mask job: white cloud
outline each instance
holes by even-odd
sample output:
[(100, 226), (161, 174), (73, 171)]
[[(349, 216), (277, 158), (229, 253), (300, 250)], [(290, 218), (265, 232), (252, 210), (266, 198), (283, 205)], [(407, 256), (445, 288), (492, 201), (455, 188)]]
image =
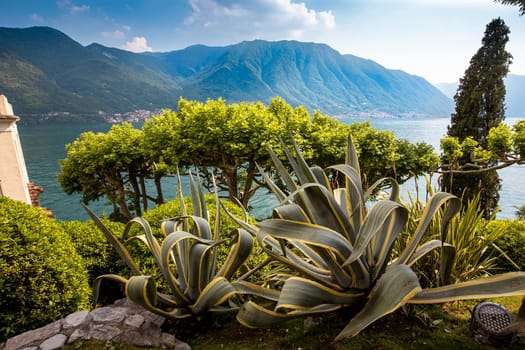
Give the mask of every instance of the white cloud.
[(188, 26), (192, 26), (194, 31), (197, 27), (206, 33), (201, 34), (204, 38), (205, 34), (212, 41), (215, 33), (222, 33), (221, 37), (227, 37), (232, 41), (247, 40), (258, 38), (270, 40), (281, 39), (302, 39), (306, 32), (311, 33), (331, 31), (335, 28), (335, 18), (330, 10), (320, 11), (310, 8), (303, 2), (296, 2), (292, 0), (256, 0), (248, 2), (236, 3), (227, 6), (220, 3), (216, 0), (188, 0), (193, 12), (183, 22)]
[(101, 32), (101, 34), (104, 38), (115, 39), (123, 39), (125, 36), (124, 32), (123, 32), (120, 30), (116, 30), (114, 31), (107, 31)]
[(44, 23), (44, 18), (39, 14), (35, 13), (30, 16), (31, 21), (38, 23)]
[(122, 48), (123, 49), (129, 51), (138, 53), (141, 52), (149, 52), (153, 51), (152, 48), (147, 45), (147, 41), (145, 37), (133, 37), (132, 41), (126, 43)]
[(127, 25), (123, 25), (122, 28), (127, 32), (131, 31), (131, 26)]
[(90, 6), (88, 5), (82, 5), (78, 6), (74, 5), (70, 7), (70, 13), (74, 14), (78, 13), (87, 12), (90, 10)]

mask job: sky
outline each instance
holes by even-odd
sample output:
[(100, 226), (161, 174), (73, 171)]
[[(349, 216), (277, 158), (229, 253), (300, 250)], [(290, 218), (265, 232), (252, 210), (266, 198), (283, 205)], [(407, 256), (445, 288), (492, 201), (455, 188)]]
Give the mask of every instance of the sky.
[(327, 44), (342, 54), (350, 54), (372, 60), (389, 69), (399, 69), (411, 74), (421, 76), (432, 83), (457, 82), (463, 75), (472, 57), (480, 47), (486, 26), (494, 18), (502, 18), (511, 31), (507, 51), (514, 55), (509, 74), (525, 75), (525, 16), (520, 16), (518, 7), (488, 0), (223, 0), (2, 0), (0, 12), (0, 27), (24, 28), (34, 26), (48, 26), (60, 30), (83, 45), (95, 43), (136, 52), (164, 52), (182, 49), (195, 44), (218, 46), (234, 44), (247, 40), (261, 39), (270, 41), (294, 40)]

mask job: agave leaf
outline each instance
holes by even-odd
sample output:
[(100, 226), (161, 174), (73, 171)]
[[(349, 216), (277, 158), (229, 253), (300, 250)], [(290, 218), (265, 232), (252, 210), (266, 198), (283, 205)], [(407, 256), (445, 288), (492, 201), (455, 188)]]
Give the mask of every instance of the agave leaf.
[(377, 180), (371, 185), (370, 185), (368, 189), (364, 195), (364, 200), (367, 201), (377, 192), (377, 190), (383, 187), (385, 183), (390, 183), (390, 194), (389, 199), (393, 201), (398, 201), (399, 197), (400, 189), (398, 182), (393, 178), (389, 177), (385, 177)]
[[(273, 259), (280, 262), (304, 276), (307, 276), (333, 289), (342, 290), (343, 288), (336, 283), (333, 279), (331, 272), (327, 269), (323, 269), (313, 265), (297, 256), (295, 253), (287, 248), (286, 255), (281, 252), (279, 242), (269, 235), (264, 237), (264, 241), (260, 241), (260, 245), (267, 255)], [(265, 245), (267, 244), (271, 247), (269, 248)]]
[(295, 190), (297, 187), (297, 185), (284, 166), (280, 160), (274, 152), (270, 147), (267, 147), (269, 153), (272, 159), (272, 161), (277, 171), (284, 183), (287, 188), (290, 192)]
[(202, 290), (209, 282), (208, 278), (209, 276), (208, 272), (209, 266), (209, 257), (211, 245), (199, 242), (195, 242), (190, 246), (189, 261), (189, 271), (191, 271), (188, 277), (188, 287), (185, 292), (191, 300), (196, 300)]
[(414, 296), (408, 303), (421, 304), (440, 303), (461, 300), (479, 299), (486, 298), (525, 295), (525, 272), (511, 272), (477, 279), (465, 282), (458, 283), (436, 288), (425, 289)]
[(93, 305), (97, 305), (96, 304), (100, 295), (100, 290), (102, 281), (105, 280), (111, 280), (124, 284), (128, 283), (126, 282), (129, 280), (121, 276), (114, 274), (104, 274), (106, 275), (101, 275), (96, 277), (93, 283)]
[(131, 256), (126, 248), (113, 234), (102, 222), (98, 216), (87, 206), (82, 203), (81, 204), (87, 212), (96, 225), (102, 232), (108, 241), (115, 249), (121, 258), (128, 266), (135, 275), (141, 275), (143, 274), (137, 264), (133, 260)]
[[(398, 264), (405, 264), (410, 258), (416, 249), (428, 226), (432, 220), (436, 212), (446, 203), (448, 203), (447, 210), (446, 208), (447, 214), (443, 216), (443, 222), (442, 226), (448, 226), (448, 222), (459, 210), (461, 201), (457, 197), (451, 194), (443, 192), (438, 192), (432, 196), (426, 204), (419, 223), (410, 241), (404, 251), (400, 255), (396, 262)], [(443, 238), (442, 241), (446, 241)]]
[(328, 189), (332, 188), (331, 187), (330, 181), (326, 174), (322, 168), (317, 166), (315, 166), (310, 168), (311, 171), (315, 178), (315, 182), (316, 182), (322, 185)]
[(302, 155), (297, 143), (293, 137), (291, 137), (292, 144), (296, 157), (294, 157), (286, 146), (286, 145), (281, 139), (281, 143), (284, 151), (287, 156), (291, 166), (301, 185), (309, 183), (316, 183), (316, 178)]
[(135, 217), (126, 224), (123, 234), (123, 239), (127, 239), (128, 233), (130, 232), (131, 228), (134, 224), (138, 224), (143, 229), (144, 233), (146, 244), (154, 259), (158, 266), (160, 267), (160, 245), (158, 241), (154, 236), (153, 232), (148, 222), (144, 219), (140, 217)]
[(229, 253), (224, 264), (217, 274), (217, 276), (222, 276), (229, 280), (230, 280), (233, 275), (238, 268), (245, 262), (249, 255), (253, 247), (253, 237), (246, 231), (241, 229), (237, 229), (232, 239), (233, 243)]
[(259, 172), (262, 176), (264, 180), (264, 181), (272, 192), (276, 197), (279, 202), (279, 203), (283, 203), (284, 200), (286, 200), (287, 195), (275, 184), (261, 167), (257, 164), (256, 165), (257, 167)]
[(248, 215), (246, 211), (242, 205), (239, 205), (242, 209), (245, 214), (244, 220), (242, 220), (238, 218), (232, 213), (221, 203), (222, 208), (223, 208), (231, 219), (240, 226), (248, 232), (253, 236), (255, 236), (257, 231), (257, 228), (253, 226), (248, 223)]
[(418, 248), (407, 262), (405, 265), (412, 266), (419, 260), (425, 256), (432, 251), (444, 247), (447, 249), (453, 249), (455, 252), (455, 247), (447, 243), (440, 240), (430, 240), (422, 245)]
[(241, 281), (237, 281), (231, 282), (232, 285), (236, 290), (239, 294), (247, 294), (264, 298), (268, 300), (274, 301), (278, 301), (280, 295), (280, 291), (264, 287), (257, 284), (245, 281)]
[(321, 305), (305, 310), (297, 310), (285, 314), (269, 310), (251, 301), (249, 301), (241, 306), (237, 315), (237, 320), (244, 326), (252, 328), (264, 328), (275, 325), (275, 323), (280, 322), (299, 317), (302, 317), (310, 315), (322, 314), (342, 308), (342, 305), (338, 304), (327, 304)]
[(368, 301), (363, 308), (338, 335), (334, 340), (337, 341), (357, 335), (358, 333), (376, 320), (394, 311), (403, 305), (421, 290), (417, 275), (406, 265), (394, 265), (386, 270), (384, 274), (378, 279), (376, 284), (370, 293)]
[(352, 139), (350, 135), (348, 137), (346, 156), (345, 160), (345, 164), (349, 165), (356, 170), (357, 174), (360, 174), (360, 167), (359, 163), (356, 149)]
[(227, 279), (223, 277), (216, 277), (203, 289), (195, 303), (189, 307), (193, 314), (198, 315), (210, 309), (223, 303), (233, 295), (237, 294), (237, 291)]
[(161, 316), (171, 318), (183, 318), (191, 316), (191, 313), (181, 308), (175, 308), (168, 312), (156, 306), (157, 300), (157, 295), (155, 283), (150, 276), (133, 276), (127, 281), (125, 291), (127, 298), (139, 305), (152, 312)]
[[(191, 269), (190, 254), (190, 248), (186, 253), (186, 255), (182, 256), (178, 248), (188, 246), (192, 240), (205, 245), (210, 246), (215, 242), (203, 239), (184, 231), (177, 231), (168, 235), (162, 244), (161, 251), (161, 265), (160, 270), (172, 291), (181, 304), (188, 303), (190, 299), (183, 293), (190, 288), (189, 286), (192, 275), (199, 274)], [(178, 275), (178, 280), (173, 274), (170, 268), (169, 259), (173, 254), (174, 257)], [(195, 279), (197, 277), (193, 275), (192, 287), (196, 288), (197, 283)]]
[(373, 253), (375, 257), (369, 257), (369, 266), (380, 266), (386, 260), (386, 253), (390, 251), (391, 246), (406, 223), (407, 216), (406, 209), (399, 204), (389, 200), (381, 200), (374, 205), (366, 217), (354, 243), (353, 250), (351, 254), (344, 263), (343, 266), (349, 265), (358, 259), (366, 250), (370, 242), (374, 240), (376, 247)]
[(341, 208), (332, 193), (325, 187), (316, 183), (309, 183), (298, 188), (297, 190), (290, 194), (289, 198), (294, 198), (298, 204), (306, 214), (311, 222), (320, 225), (325, 226), (339, 232), (350, 241), (351, 233), (353, 230), (349, 223), (347, 213), (343, 212)]
[[(179, 204), (181, 212), (181, 216), (183, 217), (187, 217), (188, 213), (184, 199), (184, 195), (183, 193), (181, 177), (180, 175), (178, 165), (177, 168), (177, 195), (179, 199)], [(189, 225), (188, 220), (184, 220), (182, 230), (185, 231), (189, 232)]]
[(294, 221), (278, 219), (270, 219), (259, 223), (260, 230), (256, 236), (261, 246), (267, 235), (270, 234), (277, 239), (286, 239), (292, 242), (297, 241), (312, 247), (312, 248), (324, 261), (340, 285), (345, 288), (351, 285), (355, 286), (356, 281), (366, 279), (367, 272), (365, 268), (358, 262), (347, 269), (343, 269), (341, 265), (345, 258), (351, 254), (352, 248), (348, 241), (339, 233), (326, 227), (313, 224)]
[(362, 184), (360, 175), (357, 170), (346, 164), (336, 165), (328, 167), (327, 169), (336, 170), (345, 175), (346, 183), (345, 187), (346, 193), (345, 201), (346, 205), (342, 207), (345, 208), (350, 225), (353, 229), (350, 233), (349, 239), (353, 242), (355, 239), (355, 232), (359, 231), (363, 219), (366, 213), (365, 199), (363, 195)]
[(260, 229), (256, 236), (261, 244), (267, 234), (271, 234), (274, 238), (279, 238), (302, 242), (309, 245), (321, 247), (332, 251), (336, 254), (342, 257), (349, 256), (352, 251), (352, 247), (346, 239), (338, 232), (327, 227), (315, 224), (282, 219), (268, 219), (258, 223)]
[(363, 290), (354, 290), (352, 289), (341, 292), (326, 287), (314, 281), (299, 277), (292, 277), (286, 280), (282, 288), (278, 303), (274, 311), (285, 312), (289, 309), (296, 310), (305, 310), (318, 305), (325, 304), (333, 304), (352, 305), (363, 300), (366, 295)]

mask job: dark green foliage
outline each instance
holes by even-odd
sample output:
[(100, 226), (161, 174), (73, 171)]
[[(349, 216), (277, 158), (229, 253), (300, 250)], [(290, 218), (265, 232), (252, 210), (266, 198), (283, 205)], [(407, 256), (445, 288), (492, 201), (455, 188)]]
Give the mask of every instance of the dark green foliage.
[(498, 229), (502, 226), (504, 226), (504, 234), (496, 240), (495, 244), (518, 266), (516, 266), (503, 256), (498, 259), (498, 266), (503, 269), (503, 271), (525, 271), (525, 222), (516, 220), (497, 220), (491, 222), (488, 226), (489, 231)]
[[(78, 253), (82, 258), (87, 269), (89, 286), (92, 286), (95, 278), (101, 275), (110, 273), (124, 275), (131, 275), (129, 268), (123, 263), (118, 255), (106, 239), (103, 234), (92, 221), (83, 222), (77, 221), (66, 221), (61, 223), (62, 228), (69, 236)], [(116, 299), (123, 297), (123, 291), (120, 285), (110, 281), (105, 281), (102, 287), (104, 298), (99, 298), (98, 304), (110, 304)], [(122, 232), (125, 225), (119, 222), (113, 222), (107, 219), (102, 219), (105, 225), (115, 232)]]
[[(487, 147), (487, 138), (490, 128), (497, 126), (504, 120), (505, 114), (504, 102), (506, 91), (503, 78), (507, 75), (511, 63), (512, 55), (505, 50), (510, 31), (501, 18), (492, 20), (487, 26), (481, 47), (471, 59), (470, 64), (460, 82), (457, 92), (454, 99), (456, 105), (455, 111), (451, 116), (451, 122), (446, 135), (456, 137), (461, 142), (470, 136), (483, 147)], [(499, 179), (496, 172), (487, 174), (455, 174), (452, 179), (450, 174), (445, 174), (442, 183), (442, 190), (450, 192), (463, 198), (464, 203), (475, 196), (482, 187), (481, 198), (482, 209), (486, 212), (487, 218), (496, 207), (498, 201)], [(459, 161), (460, 166), (473, 162), (473, 154), (465, 152)], [(473, 170), (467, 167), (462, 170)]]
[(505, 5), (509, 5), (518, 6), (519, 8), (520, 15), (524, 15), (525, 13), (525, 1), (523, 0), (496, 0), (494, 1), (499, 2)]
[[(77, 221), (68, 221), (60, 223), (64, 230), (70, 237), (77, 251), (82, 257), (88, 272), (88, 276), (90, 285), (96, 277), (102, 274), (109, 273), (119, 273), (128, 267), (121, 263), (119, 257), (114, 251), (113, 247), (109, 244), (104, 236), (92, 221), (83, 222)], [(119, 232), (123, 231), (125, 225), (118, 222), (113, 222), (103, 218), (104, 224), (114, 231)]]
[(88, 307), (91, 293), (88, 283), (86, 269), (80, 256), (68, 236), (55, 220), (47, 217), (43, 211), (5, 197), (0, 197), (0, 308), (2, 316), (0, 318), (0, 341), (19, 333), (40, 327), (78, 310)]

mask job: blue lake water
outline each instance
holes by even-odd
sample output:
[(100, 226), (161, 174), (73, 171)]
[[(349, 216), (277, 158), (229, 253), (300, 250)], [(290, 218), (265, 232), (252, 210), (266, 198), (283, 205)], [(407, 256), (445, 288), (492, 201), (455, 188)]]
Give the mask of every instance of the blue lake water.
[[(18, 125), (23, 151), (30, 180), (43, 187), (44, 191), (40, 197), (42, 206), (50, 208), (58, 220), (88, 220), (87, 216), (80, 205), (80, 195), (66, 195), (56, 181), (56, 174), (60, 171), (58, 160), (66, 157), (65, 145), (73, 141), (84, 131), (107, 132), (112, 125), (107, 123), (95, 124), (85, 124), (53, 124), (31, 125)], [(393, 131), (398, 138), (405, 138), (412, 142), (426, 142), (434, 146), (435, 150), (439, 150), (439, 140), (446, 132), (449, 118), (372, 118), (368, 119), (350, 119), (344, 121), (349, 122), (369, 120), (374, 128)], [(502, 180), (502, 188), (500, 192), (500, 204), (501, 210), (497, 217), (504, 218), (514, 218), (516, 207), (525, 204), (525, 166), (514, 165), (498, 172)], [(261, 191), (252, 203), (255, 216), (261, 218), (269, 214), (275, 203), (271, 198)], [(404, 192), (413, 191), (415, 186), (413, 181), (409, 181), (402, 187)], [(89, 204), (96, 209), (99, 214), (104, 210), (104, 202)], [(166, 199), (174, 198), (174, 188), (166, 186)], [(512, 125), (517, 119), (508, 118), (505, 123)]]

